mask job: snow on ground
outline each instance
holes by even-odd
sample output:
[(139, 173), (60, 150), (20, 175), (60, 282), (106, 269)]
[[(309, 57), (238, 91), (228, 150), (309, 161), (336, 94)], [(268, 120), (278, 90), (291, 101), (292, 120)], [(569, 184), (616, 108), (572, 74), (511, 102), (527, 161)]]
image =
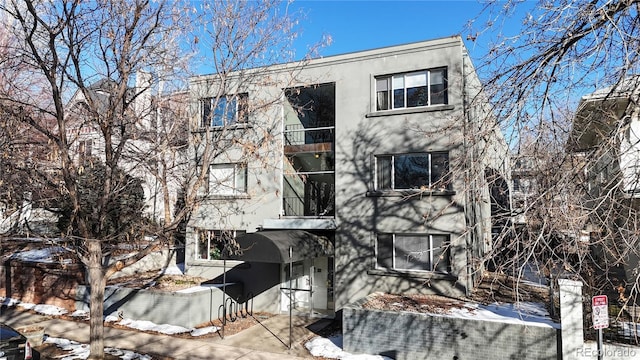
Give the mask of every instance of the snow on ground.
[[(60, 338), (46, 337), (45, 342), (54, 344), (59, 348), (70, 353), (62, 357), (56, 357), (63, 360), (83, 359), (87, 359), (89, 355), (89, 345), (65, 339)], [(130, 351), (106, 347), (104, 352), (122, 358), (120, 359), (131, 360), (137, 359), (142, 360), (152, 360), (152, 357), (140, 354)]]
[(183, 270), (184, 264), (180, 264), (178, 265), (172, 265), (161, 271), (162, 274), (171, 275), (183, 275), (184, 271)]
[(309, 351), (311, 355), (330, 359), (353, 360), (391, 360), (390, 358), (383, 356), (377, 355), (355, 354), (357, 355), (351, 354), (342, 350), (343, 342), (342, 336), (335, 336), (327, 338), (316, 337), (306, 343), (305, 344), (305, 348)]
[(165, 324), (159, 325), (149, 321), (139, 320), (125, 319), (121, 319), (117, 324), (128, 327), (134, 329), (144, 331), (154, 331), (170, 335), (176, 334), (187, 333), (193, 329), (189, 329), (179, 326)]
[(27, 310), (32, 310), (40, 314), (57, 316), (66, 314), (68, 312), (66, 309), (58, 307), (53, 305), (39, 304), (38, 305), (29, 303), (25, 303), (19, 302), (16, 306), (21, 307)]
[(212, 333), (218, 332), (221, 328), (214, 326), (208, 326), (210, 327), (199, 328), (191, 330), (190, 335), (196, 337), (201, 336)]
[[(12, 255), (12, 259), (18, 259), (25, 262), (56, 263), (61, 261), (54, 255), (68, 252), (63, 247), (56, 246), (46, 248), (23, 251), (19, 252)], [(70, 259), (66, 259), (62, 262), (67, 264), (73, 261)]]
[(560, 328), (560, 324), (553, 321), (548, 312), (543, 304), (530, 302), (520, 302), (518, 303), (493, 303), (488, 305), (484, 305), (473, 303), (465, 303), (463, 308), (452, 308), (449, 314), (439, 316), (447, 316), (459, 318), (518, 324), (547, 327)]
[(2, 306), (13, 307), (19, 304), (20, 302), (20, 301), (15, 299), (9, 298), (0, 297)]
[(80, 318), (83, 320), (89, 320), (89, 314), (87, 311), (83, 310), (77, 310), (70, 314), (71, 317), (76, 318)]

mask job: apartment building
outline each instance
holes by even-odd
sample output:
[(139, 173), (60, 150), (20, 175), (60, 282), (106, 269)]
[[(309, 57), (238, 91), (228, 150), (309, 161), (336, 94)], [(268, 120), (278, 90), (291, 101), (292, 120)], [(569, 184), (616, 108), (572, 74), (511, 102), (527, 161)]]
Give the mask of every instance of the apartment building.
[(481, 270), (481, 258), (491, 246), (492, 207), (491, 203), (492, 179), (508, 179), (507, 146), (491, 115), (486, 100), (482, 101), (481, 85), (460, 36), (431, 40), (225, 74), (200, 75), (191, 79), (190, 88), (193, 115), (190, 124), (190, 156), (194, 167), (208, 166), (207, 177), (202, 181), (200, 202), (187, 226), (186, 273), (241, 285), (245, 300), (250, 298), (255, 309), (278, 313), (292, 309), (297, 312), (331, 316), (345, 305), (374, 292), (464, 295), (473, 288), (474, 278)]

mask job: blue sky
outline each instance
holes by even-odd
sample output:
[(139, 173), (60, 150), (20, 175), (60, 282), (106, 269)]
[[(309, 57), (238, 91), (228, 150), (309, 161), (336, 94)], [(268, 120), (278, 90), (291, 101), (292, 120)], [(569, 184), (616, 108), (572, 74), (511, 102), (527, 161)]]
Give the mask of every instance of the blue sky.
[[(473, 0), (423, 0), (403, 1), (381, 0), (296, 0), (292, 6), (294, 10), (301, 9), (306, 17), (300, 24), (302, 35), (296, 42), (296, 54), (305, 54), (308, 45), (318, 41), (325, 35), (330, 35), (333, 41), (330, 47), (322, 49), (321, 55), (326, 56), (444, 37), (459, 34), (465, 39), (468, 33), (464, 26), (479, 14), (483, 7), (481, 2)], [(465, 41), (473, 58), (477, 58), (485, 52), (485, 46)]]

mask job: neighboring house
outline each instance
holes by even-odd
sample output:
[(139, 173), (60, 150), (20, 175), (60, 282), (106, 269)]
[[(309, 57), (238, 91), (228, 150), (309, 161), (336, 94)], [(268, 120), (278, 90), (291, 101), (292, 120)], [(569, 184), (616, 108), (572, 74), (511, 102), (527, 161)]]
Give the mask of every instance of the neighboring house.
[[(45, 209), (53, 195), (51, 191), (37, 181), (33, 181), (33, 174), (38, 173), (42, 176), (50, 176), (54, 179), (57, 169), (51, 155), (51, 147), (46, 138), (38, 132), (33, 130), (26, 124), (20, 121), (18, 115), (23, 111), (8, 105), (0, 107), (0, 117), (4, 122), (0, 127), (0, 235), (29, 236), (39, 235), (46, 236), (56, 236), (58, 233), (56, 225), (57, 215)], [(43, 125), (54, 127), (54, 123), (50, 121), (43, 121)]]
[(604, 88), (582, 97), (575, 115), (570, 139), (568, 145), (569, 151), (581, 154), (591, 162), (587, 168), (587, 190), (592, 195), (596, 195), (613, 187), (619, 188), (630, 198), (640, 198), (640, 107), (637, 102), (640, 95), (640, 75), (623, 81), (619, 86)]
[[(127, 112), (128, 118), (123, 119), (123, 126), (127, 126), (128, 145), (123, 153), (120, 166), (131, 175), (142, 180), (146, 204), (145, 212), (149, 219), (162, 223), (166, 218), (165, 210), (171, 215), (184, 179), (187, 147), (186, 102), (187, 92), (166, 94), (160, 96), (151, 93), (158, 88), (154, 86), (150, 73), (136, 73), (136, 86), (130, 89), (132, 103)], [(72, 155), (75, 161), (81, 162), (105, 159), (105, 141), (97, 122), (92, 120), (87, 104), (88, 100), (83, 92), (77, 91), (67, 105), (67, 112), (69, 116), (67, 135), (71, 145)], [(110, 93), (114, 83), (106, 78), (89, 86), (87, 92), (97, 109), (111, 101)], [(120, 141), (116, 137), (114, 147)]]
[(595, 254), (604, 256), (611, 255), (613, 259), (602, 259), (601, 267), (608, 270), (607, 276), (614, 286), (624, 286), (635, 283), (640, 260), (635, 249), (637, 243), (638, 213), (640, 206), (640, 110), (639, 101), (640, 96), (640, 76), (635, 76), (626, 79), (615, 86), (604, 88), (582, 97), (575, 114), (567, 148), (582, 165), (581, 183), (584, 193), (581, 206), (590, 214), (589, 221), (585, 228), (592, 237), (592, 242), (601, 252)]
[[(490, 115), (488, 103), (479, 101), (481, 85), (461, 38), (457, 36), (281, 65), (242, 71), (229, 76), (216, 74), (191, 78), (190, 89), (195, 114), (191, 122), (191, 150), (195, 168), (210, 163), (208, 175), (201, 191), (202, 200), (187, 226), (186, 273), (242, 284), (246, 298), (252, 298), (254, 309), (273, 312), (287, 311), (291, 305), (299, 312), (330, 316), (349, 303), (374, 292), (442, 294), (453, 296), (465, 295), (473, 288), (475, 276), (481, 274), (480, 259), (491, 246), (492, 188), (488, 175), (504, 189), (508, 176), (508, 147)], [(233, 244), (233, 238), (239, 245), (225, 262), (221, 244)]]

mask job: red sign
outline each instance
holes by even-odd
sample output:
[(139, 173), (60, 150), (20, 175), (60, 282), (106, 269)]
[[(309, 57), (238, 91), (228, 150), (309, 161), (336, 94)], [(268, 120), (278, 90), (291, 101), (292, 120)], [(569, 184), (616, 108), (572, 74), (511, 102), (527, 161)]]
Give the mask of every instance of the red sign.
[(593, 329), (601, 329), (609, 327), (608, 304), (608, 300), (606, 295), (597, 295), (592, 298), (592, 307)]

